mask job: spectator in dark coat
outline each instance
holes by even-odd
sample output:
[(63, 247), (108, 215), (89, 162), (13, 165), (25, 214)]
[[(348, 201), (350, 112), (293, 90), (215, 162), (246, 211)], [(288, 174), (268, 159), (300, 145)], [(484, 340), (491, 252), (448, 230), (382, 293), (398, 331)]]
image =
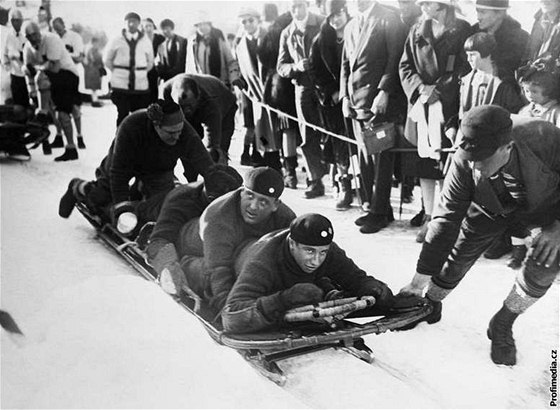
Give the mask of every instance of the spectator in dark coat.
[(473, 26), (473, 32), (478, 32), (483, 31), (494, 35), (497, 45), (494, 56), (494, 60), (498, 70), (498, 75), (501, 79), (508, 80), (514, 80), (515, 76), (515, 71), (521, 66), (526, 50), (529, 39), (529, 35), (526, 31), (522, 29), (520, 23), (507, 14), (507, 10), (509, 7), (509, 0), (476, 0), (476, 7), (478, 23)]
[[(402, 86), (407, 96), (409, 105), (405, 136), (412, 144), (418, 147), (418, 154), (413, 175), (419, 177), (425, 214), (422, 227), (416, 238), (417, 242), (423, 242), (434, 207), (436, 181), (444, 178), (442, 171), (447, 156), (441, 154), (440, 150), (451, 146), (454, 142), (457, 131), (456, 119), (459, 111), (459, 79), (470, 70), (464, 50), (464, 43), (471, 31), (469, 23), (456, 17), (454, 5), (448, 0), (419, 1), (424, 16), (413, 27), (408, 36), (399, 68)], [(433, 122), (439, 125), (435, 128), (427, 126)]]
[(332, 289), (345, 292), (351, 296), (374, 296), (378, 307), (390, 306), (394, 296), (386, 284), (368, 275), (353, 262), (337, 244), (333, 242), (333, 228), (329, 220), (320, 214), (306, 214), (298, 217), (290, 224), (290, 228), (268, 234), (251, 246), (246, 259), (241, 266), (238, 279), (233, 287), (222, 315), (225, 331), (236, 333), (245, 333), (258, 331), (268, 327), (281, 325), (285, 311), (300, 306), (321, 302)]
[[(312, 74), (309, 70), (309, 58), (312, 41), (318, 33), (324, 18), (308, 11), (307, 0), (291, 0), (292, 22), (281, 32), (277, 69), (280, 76), (291, 79), (295, 86), (295, 98), (296, 110), (298, 119), (316, 125), (320, 124), (319, 102), (314, 89)], [(306, 164), (308, 187), (304, 196), (309, 199), (324, 195), (325, 191), (322, 178), (325, 173), (325, 167), (321, 161), (320, 133), (300, 123), (299, 128), (302, 139), (301, 147)]]
[[(108, 153), (96, 171), (96, 181), (88, 182), (76, 178), (71, 181), (66, 192), (60, 202), (59, 215), (65, 218), (69, 216), (77, 200), (84, 202), (93, 213), (105, 218), (109, 215), (117, 224), (119, 214), (125, 212), (134, 212), (141, 221), (154, 220), (158, 213), (153, 217), (153, 208), (160, 206), (165, 194), (175, 187), (174, 169), (179, 158), (184, 168), (191, 167), (204, 176), (213, 164), (198, 135), (185, 119), (179, 106), (170, 101), (161, 101), (153, 104), (146, 110), (139, 110), (128, 116), (119, 128)], [(132, 189), (129, 184), (132, 178), (137, 179)], [(137, 203), (138, 198), (148, 200)]]
[[(295, 91), (294, 86), (289, 78), (281, 77), (276, 70), (279, 51), (279, 45), (281, 33), (292, 21), (292, 16), (290, 12), (286, 12), (278, 17), (270, 26), (257, 50), (259, 60), (263, 66), (267, 70), (264, 91), (264, 102), (274, 108), (294, 117), (297, 115), (295, 105)], [(297, 175), (296, 177), (298, 134), (297, 123), (284, 117), (279, 115), (277, 118), (278, 124), (277, 129), (281, 136), (283, 147), (283, 154), (284, 182), (286, 187), (293, 189), (297, 189)]]
[(161, 22), (160, 27), (165, 39), (157, 48), (157, 55), (159, 62), (156, 67), (159, 77), (164, 81), (166, 81), (178, 74), (185, 73), (185, 67), (187, 43), (186, 39), (174, 33), (175, 26), (172, 20), (168, 19), (165, 19)]
[[(325, 5), (328, 16), (321, 26), (320, 31), (313, 43), (309, 59), (310, 69), (319, 99), (320, 107), (322, 112), (323, 126), (330, 131), (343, 135), (347, 134), (345, 120), (342, 114), (342, 105), (339, 98), (341, 61), (344, 43), (344, 30), (350, 18), (347, 9), (345, 0), (328, 0)], [(336, 178), (339, 189), (336, 205), (336, 209), (342, 210), (349, 209), (352, 202), (352, 194), (351, 177), (349, 173), (349, 148), (348, 143), (329, 136), (323, 147), (323, 160), (335, 163), (336, 170), (333, 174), (333, 178)]]
[(340, 96), (342, 100), (344, 117), (351, 118), (354, 134), (358, 141), (362, 159), (360, 169), (367, 198), (372, 203), (368, 214), (356, 220), (362, 233), (376, 233), (394, 220), (390, 200), (391, 185), (394, 163), (394, 154), (386, 151), (375, 155), (375, 192), (372, 194), (373, 176), (371, 170), (371, 157), (366, 153), (362, 128), (375, 116), (375, 121), (389, 121), (397, 124), (403, 124), (406, 110), (406, 99), (398, 78), (398, 67), (406, 38), (406, 29), (396, 10), (382, 5), (376, 1), (358, 1), (359, 14), (346, 26), (341, 74)]
[(527, 53), (524, 60), (532, 62), (540, 58), (545, 58), (556, 63), (560, 55), (560, 0), (545, 0), (540, 2), (541, 6), (539, 11), (535, 15), (535, 20), (532, 28)]
[(237, 101), (235, 95), (217, 78), (209, 75), (179, 74), (165, 83), (163, 87), (163, 94), (165, 99), (171, 99), (181, 106), (186, 118), (205, 141), (213, 160), (218, 163), (227, 163), (228, 157), (228, 152), (235, 126), (234, 121), (237, 108)]

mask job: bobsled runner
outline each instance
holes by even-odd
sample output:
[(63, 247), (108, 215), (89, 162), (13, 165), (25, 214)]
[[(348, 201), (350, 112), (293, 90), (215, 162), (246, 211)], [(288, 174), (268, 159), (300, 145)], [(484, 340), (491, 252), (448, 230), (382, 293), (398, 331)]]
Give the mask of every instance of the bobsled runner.
[[(233, 334), (224, 332), (218, 314), (202, 299), (188, 289), (178, 297), (174, 296), (177, 303), (197, 318), (211, 336), (217, 343), (237, 350), (245, 360), (267, 378), (282, 386), (288, 380), (277, 362), (285, 359), (331, 348), (340, 349), (368, 363), (374, 363), (373, 352), (365, 343), (362, 337), (366, 335), (377, 334), (399, 329), (416, 322), (431, 313), (432, 307), (427, 303), (393, 312), (384, 316), (362, 318), (358, 321), (348, 319), (348, 313), (353, 312), (359, 316), (360, 309), (366, 309), (376, 302), (373, 297), (351, 298), (324, 302), (314, 306), (305, 306), (288, 311), (284, 319), (285, 323), (281, 328), (248, 334)], [(92, 214), (84, 204), (77, 202), (76, 207), (95, 229), (99, 238), (122, 257), (145, 279), (154, 282), (158, 281), (157, 274), (151, 266), (147, 263), (143, 249), (135, 242), (122, 235), (111, 224), (103, 222), (101, 218)]]

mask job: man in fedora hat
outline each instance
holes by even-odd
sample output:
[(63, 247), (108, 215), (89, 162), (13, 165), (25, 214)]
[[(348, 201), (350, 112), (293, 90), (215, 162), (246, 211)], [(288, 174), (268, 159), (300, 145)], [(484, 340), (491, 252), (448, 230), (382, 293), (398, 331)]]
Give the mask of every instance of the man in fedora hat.
[(490, 322), (487, 333), (491, 341), (491, 358), (495, 364), (516, 365), (516, 348), (512, 333), (512, 327), (514, 320), (548, 291), (560, 270), (560, 129), (545, 121), (530, 119), (513, 124), (508, 111), (494, 104), (472, 108), (461, 122), (461, 130), (464, 136), (445, 180), (439, 205), (430, 224), (417, 265), (416, 273), (409, 285), (402, 289), (402, 293), (421, 295), (427, 287), (426, 296), (434, 305), (434, 311), (424, 319), (429, 323), (437, 323), (441, 317), (441, 301), (455, 288), (488, 246), (508, 228), (520, 227), (531, 231), (533, 239), (531, 246), (532, 250), (503, 305)]

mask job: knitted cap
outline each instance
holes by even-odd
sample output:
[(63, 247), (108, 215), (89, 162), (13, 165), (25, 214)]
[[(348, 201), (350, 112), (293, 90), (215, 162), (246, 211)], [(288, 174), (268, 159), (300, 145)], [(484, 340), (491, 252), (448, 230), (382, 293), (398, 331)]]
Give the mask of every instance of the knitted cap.
[(128, 21), (130, 19), (138, 19), (136, 20), (141, 21), (140, 15), (134, 12), (130, 12), (128, 13), (127, 13), (124, 19), (126, 21)]
[(476, 7), (477, 9), (500, 10), (507, 10), (509, 7), (509, 0), (476, 0)]
[(208, 198), (212, 200), (238, 188), (242, 185), (243, 179), (241, 176), (233, 167), (221, 164), (216, 164), (208, 171), (204, 178), (204, 184)]
[(158, 125), (161, 126), (170, 126), (175, 125), (181, 123), (185, 120), (183, 113), (180, 106), (173, 101), (168, 99), (162, 100), (161, 99), (157, 102), (149, 105), (147, 109), (147, 114), (148, 118)]
[(489, 157), (495, 153), (497, 149), (511, 141), (512, 120), (508, 111), (501, 107), (496, 105), (483, 105), (470, 109), (460, 124), (463, 135), (457, 154), (462, 160), (477, 161), (481, 161)]
[(252, 169), (245, 175), (244, 182), (245, 187), (250, 190), (257, 193), (277, 199), (280, 197), (284, 189), (284, 184), (282, 175), (277, 171), (269, 167), (258, 167)]
[(319, 214), (308, 213), (300, 216), (293, 220), (290, 226), (290, 237), (297, 243), (310, 246), (322, 246), (329, 245), (333, 240), (334, 232), (331, 222), (325, 217)]

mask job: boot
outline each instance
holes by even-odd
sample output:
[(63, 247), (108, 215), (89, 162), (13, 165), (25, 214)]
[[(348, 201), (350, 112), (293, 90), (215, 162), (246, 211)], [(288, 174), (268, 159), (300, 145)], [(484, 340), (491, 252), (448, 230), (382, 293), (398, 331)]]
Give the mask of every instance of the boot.
[(425, 212), (424, 208), (422, 208), (421, 211), (410, 220), (410, 225), (416, 227), (418, 227), (422, 226), (424, 220)]
[(247, 166), (251, 166), (251, 164), (250, 145), (244, 145), (244, 149), (240, 160), (240, 165)]
[(51, 144), (50, 143), (51, 148), (62, 148), (64, 147), (63, 136), (60, 134), (56, 134), (55, 138)]
[(291, 189), (297, 189), (297, 182), (298, 184), (296, 171), (297, 165), (297, 156), (289, 157), (284, 158), (284, 186)]
[(9, 158), (16, 161), (29, 161), (31, 158), (31, 156), (25, 145), (23, 143), (16, 145), (9, 149), (7, 153)]
[(323, 184), (321, 179), (318, 179), (314, 181), (310, 181), (307, 189), (304, 194), (304, 198), (309, 199), (311, 199), (319, 197), (324, 195), (325, 193), (325, 188)]
[(66, 148), (64, 153), (60, 156), (55, 158), (54, 161), (57, 162), (69, 161), (78, 159), (78, 153), (76, 148)]
[(483, 256), (487, 259), (498, 259), (508, 253), (512, 250), (511, 237), (504, 234), (495, 239), (495, 240), (486, 251)]
[(337, 202), (335, 206), (336, 210), (346, 210), (350, 208), (353, 199), (352, 195), (351, 176), (347, 175), (342, 175), (339, 179), (339, 188), (340, 188)]
[(515, 270), (521, 268), (522, 264), (525, 259), (527, 252), (527, 247), (524, 245), (513, 245), (512, 248), (512, 252), (509, 260), (507, 266)]
[(82, 181), (81, 179), (75, 178), (70, 181), (70, 182), (66, 191), (60, 200), (59, 205), (59, 215), (63, 218), (68, 218), (71, 214), (76, 203), (79, 195), (78, 191), (79, 185)]
[(512, 312), (504, 305), (494, 316), (491, 320), (486, 334), (491, 341), (491, 358), (494, 363), (512, 366), (516, 364), (516, 348), (512, 333), (512, 326), (519, 313)]
[(47, 138), (41, 143), (43, 154), (46, 155), (50, 155), (52, 154), (52, 150)]
[(264, 164), (262, 164), (276, 170), (281, 173), (282, 173), (282, 167), (280, 159), (280, 155), (279, 151), (273, 151), (271, 152), (266, 152), (265, 151), (263, 160)]
[(77, 147), (80, 149), (85, 149), (86, 147), (85, 143), (84, 142), (83, 136), (77, 136)]

